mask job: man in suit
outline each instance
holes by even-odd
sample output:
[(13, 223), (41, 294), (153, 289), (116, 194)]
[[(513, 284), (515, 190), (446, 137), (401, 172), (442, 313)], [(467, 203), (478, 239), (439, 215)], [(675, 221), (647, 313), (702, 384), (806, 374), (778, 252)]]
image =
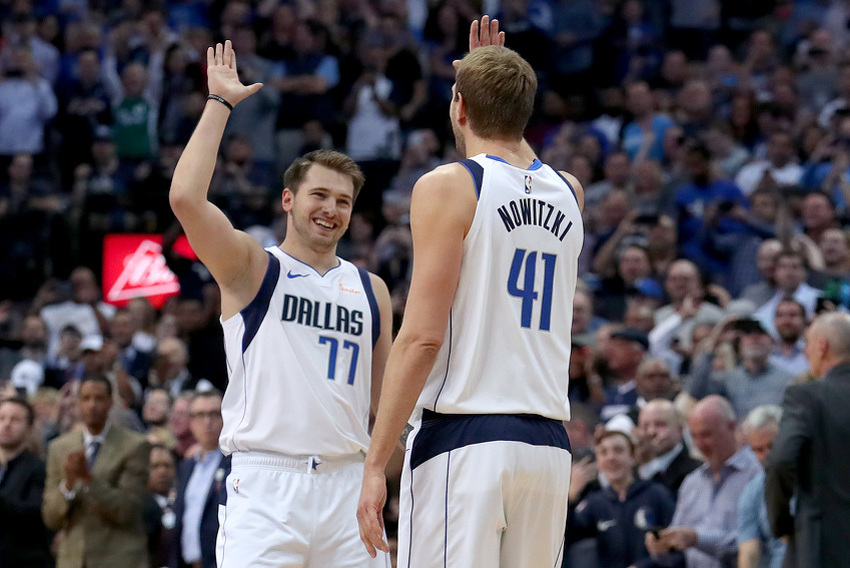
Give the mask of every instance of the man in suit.
[(147, 545), (142, 523), (142, 505), (147, 486), (150, 446), (143, 436), (107, 421), (113, 398), (111, 383), (103, 375), (87, 375), (81, 380), (77, 404), (82, 426), (52, 441), (48, 451), (47, 474), (42, 511), (45, 524), (50, 528), (61, 532), (56, 568), (138, 568), (147, 565)]
[(178, 468), (177, 495), (174, 506), (176, 521), (170, 568), (216, 568), (215, 546), (218, 529), (218, 506), (223, 505), (226, 493), (224, 481), (230, 471), (230, 457), (225, 457), (220, 451), (218, 442), (222, 427), (221, 406), (221, 394), (217, 391), (196, 392), (191, 401), (189, 411), (191, 431), (198, 445), (198, 452), (184, 460)]
[(659, 398), (649, 402), (641, 409), (638, 419), (638, 427), (633, 433), (649, 459), (639, 465), (638, 472), (641, 479), (651, 479), (663, 484), (676, 495), (686, 476), (702, 464), (691, 456), (683, 441), (683, 421), (678, 411), (669, 400)]
[[(779, 431), (765, 464), (766, 474), (765, 493), (769, 519), (774, 536), (790, 536), (788, 555), (796, 561), (796, 568), (846, 567), (850, 565), (847, 546), (850, 541), (850, 495), (847, 490), (847, 481), (850, 477), (850, 460), (846, 451), (850, 444), (850, 423), (847, 419), (847, 410), (850, 406), (850, 314), (829, 313), (818, 317), (806, 333), (806, 353), (813, 376), (824, 378), (820, 381), (790, 386), (785, 393)], [(796, 513), (791, 515), (789, 505), (792, 495), (796, 495)]]
[(34, 420), (34, 410), (23, 398), (0, 399), (0, 567), (25, 566), (33, 568), (43, 568), (49, 565), (49, 553), (47, 532), (41, 518), (40, 511), (45, 480), (45, 462), (26, 448), (31, 437)]

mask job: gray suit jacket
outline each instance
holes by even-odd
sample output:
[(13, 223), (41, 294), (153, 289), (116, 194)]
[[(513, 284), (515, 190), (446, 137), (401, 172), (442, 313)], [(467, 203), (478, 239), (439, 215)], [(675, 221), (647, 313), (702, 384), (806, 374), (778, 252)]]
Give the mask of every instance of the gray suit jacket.
[[(790, 536), (789, 554), (795, 554), (796, 568), (837, 568), (850, 567), (850, 363), (832, 368), (821, 381), (791, 386), (787, 389), (783, 403), (784, 412), (777, 437), (765, 463), (766, 475), (765, 493), (769, 520), (775, 536)], [(795, 516), (790, 513), (790, 500), (796, 494)]]
[(142, 523), (143, 498), (147, 488), (150, 446), (143, 436), (112, 423), (92, 468), (93, 479), (86, 491), (79, 490), (74, 500), (68, 501), (59, 488), (64, 476), (64, 459), (69, 452), (83, 448), (83, 435), (81, 431), (70, 432), (53, 441), (48, 449), (47, 474), (42, 513), (46, 526), (62, 533), (57, 558), (57, 568), (140, 568), (147, 566), (147, 542)]

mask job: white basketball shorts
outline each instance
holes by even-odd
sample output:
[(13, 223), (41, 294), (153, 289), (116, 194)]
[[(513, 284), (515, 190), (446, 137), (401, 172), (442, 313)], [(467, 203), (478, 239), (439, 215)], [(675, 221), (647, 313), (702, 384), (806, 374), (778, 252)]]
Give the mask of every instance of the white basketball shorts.
[(356, 513), (363, 473), (363, 457), (359, 455), (333, 460), (291, 458), (257, 452), (238, 452), (233, 454), (231, 472), (227, 479), (227, 505), (219, 508), (219, 529), (216, 547), (218, 568), (272, 567), (279, 568), (390, 568), (389, 555), (379, 551), (376, 559), (370, 557), (360, 539)]
[(442, 415), (425, 410), (420, 426), (409, 437), (401, 483), (398, 567), (406, 568), (561, 568), (567, 511), (571, 461), (569, 441), (562, 422), (531, 415)]

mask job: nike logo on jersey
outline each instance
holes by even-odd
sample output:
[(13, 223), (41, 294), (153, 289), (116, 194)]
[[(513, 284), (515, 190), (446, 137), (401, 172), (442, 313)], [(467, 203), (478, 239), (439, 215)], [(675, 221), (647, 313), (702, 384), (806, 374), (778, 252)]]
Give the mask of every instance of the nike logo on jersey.
[(287, 274), (287, 277), (291, 279), (299, 278), (309, 276), (306, 274), (293, 274), (290, 269)]
[(600, 532), (604, 532), (615, 525), (616, 525), (616, 519), (605, 521), (597, 521), (597, 530)]

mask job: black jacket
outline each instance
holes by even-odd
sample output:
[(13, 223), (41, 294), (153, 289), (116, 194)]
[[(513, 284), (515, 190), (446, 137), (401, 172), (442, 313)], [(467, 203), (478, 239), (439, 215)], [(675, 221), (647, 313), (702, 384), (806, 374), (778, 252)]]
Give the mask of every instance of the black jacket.
[(577, 506), (574, 513), (568, 520), (567, 539), (572, 542), (589, 537), (596, 537), (599, 568), (627, 568), (650, 556), (644, 544), (646, 530), (651, 527), (666, 527), (671, 522), (675, 507), (674, 497), (669, 490), (660, 484), (651, 481), (635, 480), (629, 488), (624, 501), (620, 501), (618, 494), (609, 487), (592, 492)]
[[(821, 381), (789, 386), (785, 394), (779, 431), (765, 464), (766, 474), (765, 494), (769, 520), (775, 536), (790, 535), (789, 552), (794, 549), (797, 568), (850, 568), (850, 460), (850, 363), (832, 368)], [(791, 516), (789, 504), (796, 492), (796, 516)]]
[(46, 474), (45, 463), (34, 454), (25, 451), (10, 461), (0, 483), (0, 567), (12, 567), (23, 566), (37, 568), (49, 565), (48, 531), (42, 521), (41, 510)]

